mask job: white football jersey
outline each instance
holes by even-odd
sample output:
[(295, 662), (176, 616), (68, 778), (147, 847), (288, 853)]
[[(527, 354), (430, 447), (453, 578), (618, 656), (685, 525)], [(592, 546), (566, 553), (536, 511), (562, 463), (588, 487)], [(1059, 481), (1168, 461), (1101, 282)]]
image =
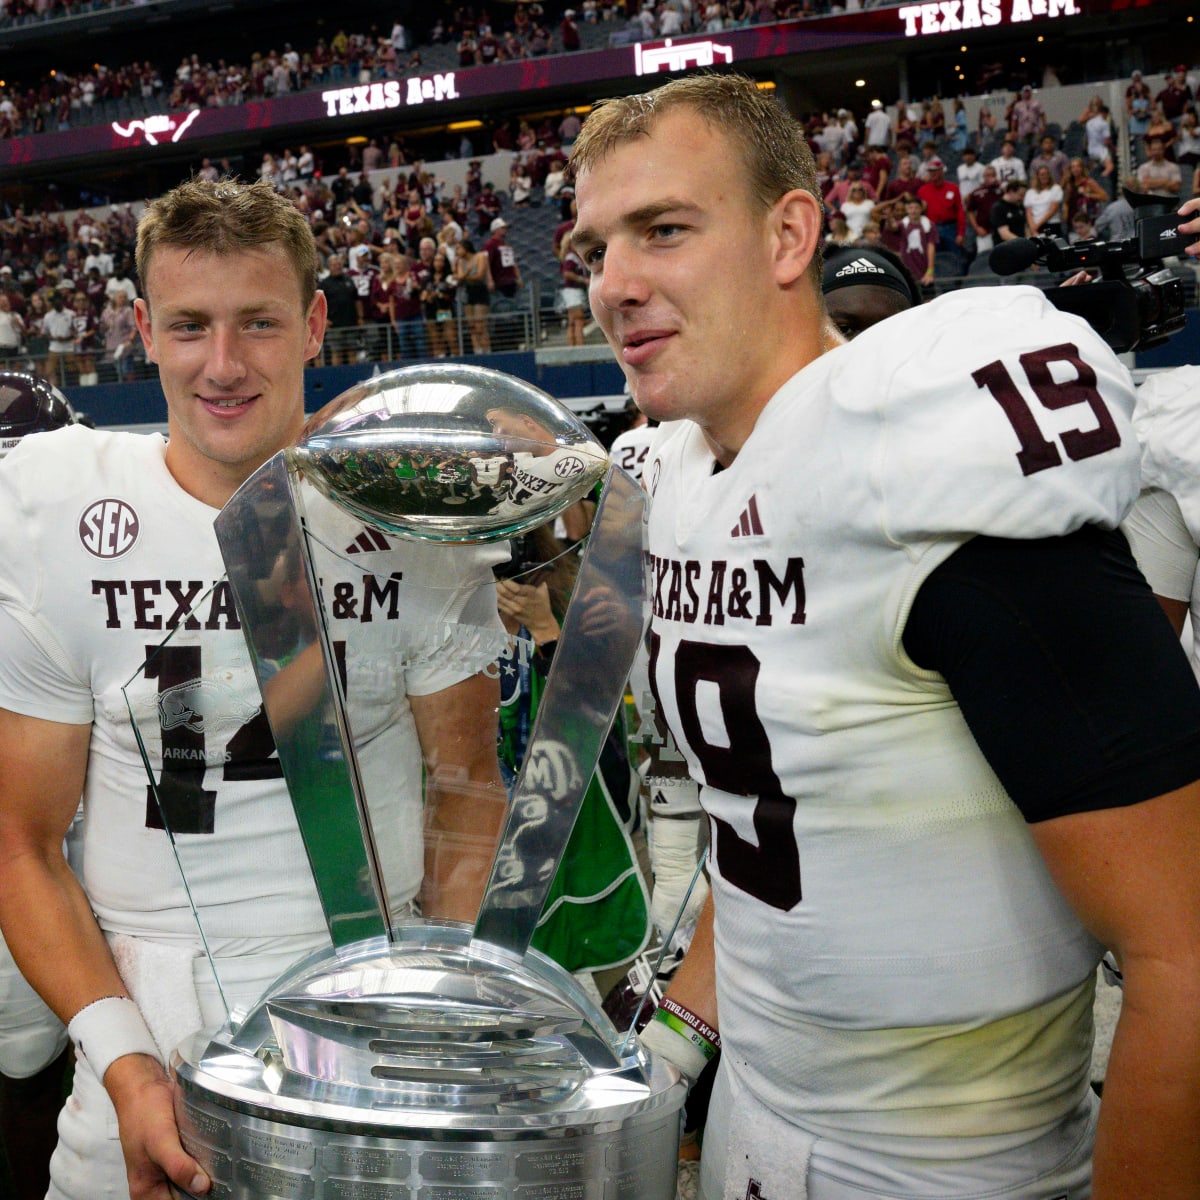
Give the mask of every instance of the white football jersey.
[[(140, 737), (160, 794), (172, 805), (172, 832), (210, 945), (264, 937), (324, 937), (321, 915), (213, 529), (217, 512), (180, 489), (166, 468), (162, 438), (70, 428), (25, 441), (0, 468), (0, 504), (7, 515), (0, 530), (0, 706), (38, 718), (93, 725), (84, 802), (84, 884), (101, 924), (107, 931), (162, 938), (195, 938), (195, 924), (141, 755)], [(503, 555), (492, 547), (454, 549), (391, 541), (310, 493), (306, 508), (323, 542), (315, 555), (333, 640), (344, 655), (347, 705), (369, 798), (386, 789), (387, 802), (371, 801), (389, 865), (390, 900), (399, 904), (414, 895), (422, 875), (420, 751), (407, 694), (430, 694), (465, 678), (486, 665), (480, 638), (502, 644), (489, 565)], [(462, 619), (482, 627), (479, 637), (458, 635), (453, 622)]]
[[(1168, 493), (1175, 501), (1192, 545), (1184, 548), (1177, 540), (1155, 536), (1151, 547), (1143, 540), (1153, 534), (1139, 528), (1129, 531), (1131, 544), (1141, 567), (1156, 592), (1189, 602), (1192, 637), (1190, 657), (1194, 673), (1200, 678), (1200, 644), (1194, 636), (1200, 625), (1200, 571), (1196, 570), (1200, 545), (1200, 418), (1200, 366), (1185, 366), (1151, 375), (1138, 389), (1133, 421), (1141, 444), (1142, 487)], [(1177, 586), (1162, 586), (1159, 579), (1167, 577), (1189, 580), (1186, 593)], [(1157, 518), (1150, 523), (1151, 530), (1160, 522)]]
[(550, 496), (568, 486), (588, 467), (588, 460), (572, 447), (557, 446), (546, 454), (536, 455), (527, 451), (518, 451), (511, 456), (513, 462), (511, 487), (507, 497), (496, 511), (504, 515), (518, 516), (540, 497)]
[(972, 535), (1035, 538), (1065, 534), (1088, 522), (1115, 527), (1137, 494), (1137, 447), (1129, 421), (1134, 393), (1128, 373), (1084, 321), (1056, 312), (1035, 288), (965, 290), (889, 319), (800, 371), (772, 398), (732, 465), (720, 473), (698, 428), (686, 423), (653, 448), (646, 468), (653, 680), (666, 719), (696, 778), (710, 819), (722, 1039), (741, 1077), (773, 1110), (816, 1132), (974, 1137), (1042, 1127), (1073, 1108), (1087, 1086), (1089, 985), (1100, 951), (1055, 889), (1023, 820), (977, 747), (943, 678), (911, 663), (901, 643), (908, 612), (922, 581)]
[(642, 425), (626, 431), (615, 438), (609, 450), (610, 461), (625, 470), (638, 481), (642, 481), (644, 464), (650, 448), (658, 433), (658, 426)]

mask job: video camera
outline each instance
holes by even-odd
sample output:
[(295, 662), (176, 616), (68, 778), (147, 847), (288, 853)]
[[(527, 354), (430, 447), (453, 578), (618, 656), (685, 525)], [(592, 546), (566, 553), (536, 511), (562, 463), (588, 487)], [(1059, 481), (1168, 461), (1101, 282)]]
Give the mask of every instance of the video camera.
[(1117, 353), (1158, 345), (1185, 325), (1185, 299), (1183, 281), (1164, 266), (1163, 259), (1180, 253), (1198, 237), (1179, 234), (1180, 216), (1164, 198), (1121, 189), (1136, 214), (1135, 237), (1111, 243), (1092, 239), (1071, 243), (1060, 237), (1038, 237), (1001, 242), (992, 249), (988, 264), (997, 275), (1012, 275), (1040, 263), (1056, 273), (1099, 269), (1101, 278), (1096, 282), (1047, 289), (1045, 295), (1058, 309), (1083, 317)]

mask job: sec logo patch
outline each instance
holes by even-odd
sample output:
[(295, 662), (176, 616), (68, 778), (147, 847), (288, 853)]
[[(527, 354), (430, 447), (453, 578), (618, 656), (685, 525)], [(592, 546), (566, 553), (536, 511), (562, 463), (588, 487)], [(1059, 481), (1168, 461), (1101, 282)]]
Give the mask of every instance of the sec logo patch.
[(574, 456), (568, 456), (558, 461), (554, 467), (555, 475), (561, 478), (568, 478), (577, 475), (586, 469), (582, 460)]
[(94, 557), (106, 560), (120, 558), (131, 550), (137, 542), (140, 532), (140, 521), (132, 507), (119, 499), (107, 498), (92, 503), (84, 512), (79, 521), (79, 534), (82, 545)]

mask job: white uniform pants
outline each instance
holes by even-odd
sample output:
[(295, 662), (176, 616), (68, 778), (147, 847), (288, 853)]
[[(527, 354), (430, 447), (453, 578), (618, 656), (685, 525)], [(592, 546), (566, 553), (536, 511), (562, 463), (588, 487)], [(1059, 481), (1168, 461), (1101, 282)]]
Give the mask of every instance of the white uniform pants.
[[(947, 1139), (885, 1139), (889, 1149), (869, 1151), (843, 1145), (798, 1128), (756, 1102), (722, 1064), (714, 1088), (704, 1137), (699, 1200), (1088, 1200), (1091, 1194), (1091, 1154), (1099, 1105), (1092, 1092), (1062, 1123), (1025, 1144), (972, 1159), (956, 1147), (953, 1158), (947, 1156)], [(893, 1153), (901, 1142), (908, 1153)]]
[[(68, 1039), (65, 1028), (33, 990), (18, 969), (5, 942), (0, 937), (0, 1074), (13, 1079), (31, 1078), (54, 1062), (66, 1048)], [(80, 824), (77, 818), (68, 833), (64, 846), (69, 862), (77, 869), (81, 859)]]
[[(46, 1200), (128, 1200), (127, 1176), (118, 1133), (116, 1113), (106, 1091), (83, 1055), (78, 1055), (72, 1091), (58, 1119), (59, 1141), (50, 1163), (51, 1181)], [(222, 959), (221, 978), (230, 1005), (250, 1005), (281, 974), (314, 947), (311, 938), (275, 946), (268, 952), (260, 951), (240, 959)], [(191, 982), (192, 995), (176, 997), (180, 1008), (198, 1003), (203, 1028), (213, 1028), (225, 1022), (227, 1013), (206, 961), (196, 952)], [(136, 999), (138, 990), (122, 965), (122, 975)], [(153, 1032), (158, 1026), (154, 1013), (145, 1013)], [(161, 994), (157, 1002), (165, 1007), (171, 1004), (171, 997)]]
[(21, 975), (5, 943), (0, 938), (0, 1074), (13, 1079), (24, 1079), (32, 1077), (54, 1062), (66, 1047), (68, 1038), (64, 1027), (41, 1000)]

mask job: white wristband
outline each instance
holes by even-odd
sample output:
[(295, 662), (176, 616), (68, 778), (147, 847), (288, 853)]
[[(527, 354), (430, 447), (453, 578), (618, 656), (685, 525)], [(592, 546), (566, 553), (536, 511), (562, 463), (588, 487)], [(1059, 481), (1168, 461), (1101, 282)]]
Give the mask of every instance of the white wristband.
[(664, 817), (670, 819), (692, 818), (701, 819), (704, 815), (699, 798), (699, 785), (688, 776), (679, 777), (656, 775), (651, 772), (645, 777), (650, 796), (650, 811), (652, 817)]
[(663, 1057), (680, 1071), (690, 1085), (697, 1080), (709, 1061), (701, 1049), (690, 1040), (662, 1022), (651, 1020), (637, 1037), (645, 1048)]
[(127, 997), (107, 997), (91, 1003), (74, 1015), (67, 1028), (68, 1034), (78, 1049), (87, 1059), (97, 1078), (102, 1082), (109, 1066), (118, 1058), (131, 1054), (146, 1054), (162, 1062), (158, 1048), (135, 1002)]

